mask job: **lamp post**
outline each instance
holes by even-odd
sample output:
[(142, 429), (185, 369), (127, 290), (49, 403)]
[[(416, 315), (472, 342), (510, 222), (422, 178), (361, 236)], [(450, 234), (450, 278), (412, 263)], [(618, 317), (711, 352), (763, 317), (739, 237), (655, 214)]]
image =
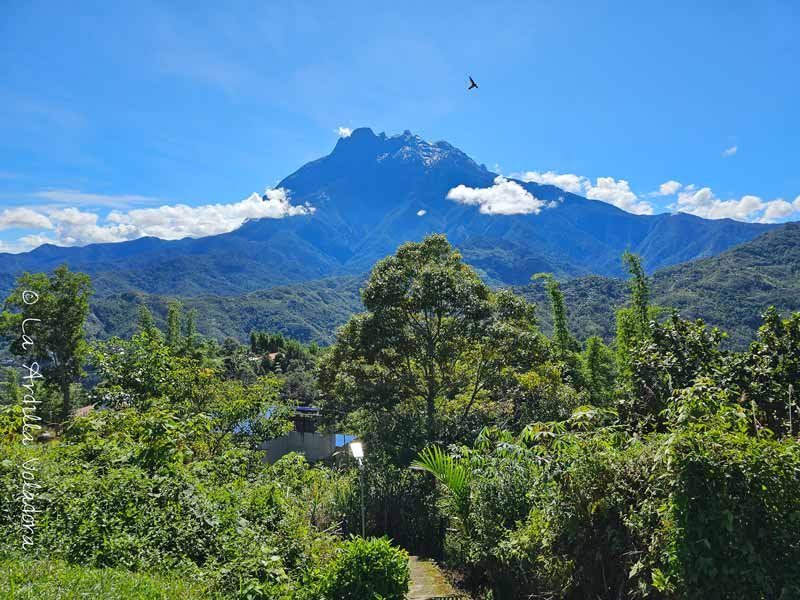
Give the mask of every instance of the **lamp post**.
[(365, 538), (365, 511), (364, 488), (364, 475), (363, 462), (364, 452), (362, 443), (358, 441), (354, 441), (350, 443), (350, 449), (353, 457), (357, 460), (359, 467), (360, 494), (361, 498), (361, 532), (362, 538)]

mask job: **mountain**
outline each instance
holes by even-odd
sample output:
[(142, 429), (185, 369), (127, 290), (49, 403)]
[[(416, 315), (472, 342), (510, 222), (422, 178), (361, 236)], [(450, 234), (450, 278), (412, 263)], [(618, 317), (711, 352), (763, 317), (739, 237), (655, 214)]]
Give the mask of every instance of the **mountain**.
[[(651, 277), (652, 302), (660, 306), (677, 308), (684, 318), (701, 318), (729, 333), (728, 346), (740, 349), (746, 347), (760, 324), (760, 315), (772, 304), (785, 314), (800, 310), (800, 224), (790, 222), (717, 256), (657, 270)], [(252, 329), (280, 332), (306, 342), (332, 343), (336, 329), (354, 313), (363, 310), (359, 293), (364, 284), (364, 277), (344, 276), (275, 287), (235, 297), (211, 296), (183, 299), (184, 306), (198, 310), (198, 325), (201, 332), (219, 339), (230, 336), (245, 340)], [(611, 341), (615, 332), (615, 310), (628, 301), (627, 283), (623, 279), (589, 275), (562, 282), (571, 330), (581, 341), (595, 334)], [(163, 327), (167, 311), (168, 297), (136, 293), (123, 293), (94, 299), (89, 332), (98, 338), (113, 335), (129, 336), (136, 328), (138, 304), (145, 303), (152, 309), (157, 323)], [(543, 330), (549, 334), (551, 327), (549, 304), (542, 282), (511, 288), (537, 305), (537, 315)]]
[[(334, 342), (336, 329), (347, 321), (351, 315), (362, 310), (359, 291), (364, 281), (361, 277), (343, 276), (274, 287), (237, 296), (206, 296), (183, 298), (181, 302), (185, 310), (196, 309), (198, 330), (204, 335), (220, 340), (230, 337), (245, 341), (252, 330), (278, 332), (300, 341), (327, 344)], [(86, 332), (93, 338), (107, 338), (111, 336), (130, 337), (137, 329), (139, 305), (145, 304), (150, 308), (157, 325), (165, 330), (170, 297), (136, 292), (126, 292), (93, 299)]]
[(316, 210), (310, 215), (248, 221), (235, 231), (210, 237), (169, 241), (152, 238), (116, 243), (67, 248), (45, 245), (23, 255), (0, 254), (0, 292), (7, 292), (20, 272), (50, 270), (62, 262), (92, 275), (97, 295), (132, 292), (185, 296), (236, 295), (284, 284), (315, 280), (332, 276), (364, 274), (380, 257), (393, 253), (401, 243), (443, 231), (488, 281), (497, 284), (523, 284), (533, 272), (548, 271), (564, 277), (592, 274), (610, 276), (621, 275), (620, 256), (625, 249), (640, 253), (648, 270), (716, 254), (751, 239), (773, 226), (724, 220), (706, 220), (686, 214), (633, 215), (604, 202), (587, 199), (547, 185), (517, 182), (535, 197), (552, 205), (538, 214), (494, 215), (481, 213), (478, 207), (447, 200), (448, 191), (459, 185), (482, 189), (492, 186), (497, 176), (445, 141), (430, 143), (408, 131), (394, 137), (362, 128), (339, 140), (331, 154), (303, 166), (277, 185), (290, 191), (293, 204), (310, 203)]
[[(653, 304), (676, 308), (684, 318), (701, 318), (708, 323), (729, 333), (728, 346), (741, 349), (747, 346), (761, 322), (760, 316), (768, 306), (774, 306), (785, 315), (800, 310), (800, 223), (788, 223), (717, 256), (661, 269), (653, 274), (651, 286)], [(627, 283), (620, 279), (589, 276), (578, 278), (562, 283), (571, 325), (580, 340), (595, 334), (611, 340), (615, 330), (614, 312), (628, 300)], [(539, 283), (516, 287), (516, 291), (538, 305), (539, 317), (547, 331), (550, 327), (549, 307), (543, 286)]]

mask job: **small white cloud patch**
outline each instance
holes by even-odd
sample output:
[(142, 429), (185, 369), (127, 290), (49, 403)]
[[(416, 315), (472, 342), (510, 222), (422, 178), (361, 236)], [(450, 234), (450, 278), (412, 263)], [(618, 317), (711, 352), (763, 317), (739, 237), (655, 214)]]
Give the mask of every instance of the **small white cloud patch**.
[(738, 146), (734, 145), (732, 146), (727, 148), (722, 152), (722, 156), (724, 157), (728, 157), (732, 156), (736, 154), (738, 150)]
[(555, 186), (569, 192), (578, 194), (582, 193), (585, 185), (589, 180), (585, 177), (573, 174), (561, 174), (550, 171), (543, 172), (533, 171), (529, 171), (521, 173), (516, 173), (513, 176), (523, 181)]
[(653, 206), (647, 202), (639, 200), (637, 196), (630, 188), (628, 181), (620, 179), (616, 180), (612, 177), (598, 177), (594, 186), (590, 183), (586, 185), (586, 197), (590, 199), (599, 200), (609, 203), (621, 209), (634, 214), (653, 214)]
[(350, 137), (352, 133), (352, 129), (350, 128), (340, 126), (337, 130), (337, 133), (340, 138), (345, 138)]
[(541, 210), (545, 203), (523, 188), (519, 183), (509, 180), (502, 176), (497, 176), (494, 180), (494, 185), (487, 188), (471, 188), (462, 184), (450, 190), (446, 197), (459, 203), (479, 206), (480, 213), (494, 215), (538, 214)]
[(421, 217), (427, 214), (427, 211), (424, 209), (419, 209), (416, 214), (417, 216)]
[(668, 196), (676, 194), (682, 187), (682, 184), (679, 182), (674, 180), (670, 180), (663, 183), (659, 186), (659, 190), (653, 195), (662, 196)]

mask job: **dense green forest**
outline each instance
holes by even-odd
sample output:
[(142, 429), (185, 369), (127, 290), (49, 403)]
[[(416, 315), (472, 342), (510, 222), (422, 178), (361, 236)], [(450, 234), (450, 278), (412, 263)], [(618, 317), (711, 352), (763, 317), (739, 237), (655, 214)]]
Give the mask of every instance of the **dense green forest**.
[[(339, 277), (285, 286), (279, 286), (241, 296), (206, 296), (181, 298), (182, 303), (189, 309), (196, 309), (198, 316), (198, 329), (205, 335), (221, 341), (229, 336), (244, 341), (252, 330), (266, 330), (279, 332), (302, 341), (329, 344), (334, 341), (336, 328), (345, 322), (352, 314), (361, 310), (359, 288), (363, 283), (363, 278)], [(145, 304), (152, 312), (157, 324), (163, 326), (166, 322), (169, 303), (173, 298), (130, 292), (109, 296), (97, 296), (92, 301), (87, 331), (92, 337), (105, 338), (116, 336), (129, 337), (136, 329), (136, 316), (140, 305)]]
[[(700, 318), (728, 332), (726, 346), (741, 350), (746, 348), (759, 326), (761, 314), (766, 306), (774, 306), (785, 315), (800, 309), (800, 224), (788, 223), (753, 240), (716, 256), (658, 270), (652, 276), (653, 304), (678, 309), (685, 318)], [(185, 305), (198, 311), (198, 329), (206, 335), (221, 340), (230, 336), (244, 341), (252, 329), (278, 331), (302, 341), (329, 344), (335, 340), (335, 331), (353, 314), (364, 309), (359, 294), (367, 277), (333, 277), (327, 279), (274, 287), (240, 296), (204, 296), (181, 298)], [(572, 329), (581, 340), (597, 334), (610, 344), (615, 335), (615, 312), (628, 301), (626, 281), (620, 279), (591, 275), (561, 281)], [(147, 304), (159, 325), (164, 324), (170, 297), (132, 292), (94, 296), (87, 331), (93, 337), (130, 336), (135, 329), (135, 318), (139, 304)], [(544, 287), (533, 281), (511, 289), (537, 305), (537, 318), (543, 331), (550, 334), (552, 325)], [(483, 260), (473, 247), (464, 259), (473, 266), (482, 264)], [(528, 267), (536, 273), (543, 265), (532, 259), (515, 267), (523, 271)], [(497, 289), (503, 286), (477, 267), (483, 279)], [(502, 246), (485, 251), (503, 252)]]
[[(258, 294), (250, 305), (227, 304), (225, 320), (202, 312), (213, 304), (168, 301), (151, 310), (134, 296), (113, 318), (125, 321), (125, 336), (90, 342), (90, 278), (65, 269), (21, 276), (5, 304), (1, 326), (18, 365), (40, 362), (42, 378), (25, 379), (25, 369), (7, 369), (2, 392), (0, 478), (0, 561), (10, 574), (14, 598), (40, 597), (43, 584), (71, 599), (101, 588), (103, 597), (404, 599), (410, 582), (406, 553), (434, 557), (447, 568), (460, 588), (476, 600), (532, 598), (787, 599), (800, 597), (800, 409), (800, 313), (783, 315), (766, 301), (774, 291), (797, 287), (797, 259), (783, 227), (762, 237), (755, 251), (747, 245), (712, 259), (646, 276), (638, 256), (626, 253), (621, 260), (630, 277), (623, 283), (583, 279), (577, 288), (540, 272), (523, 292), (491, 288), (439, 234), (404, 246), (375, 265), (365, 283), (356, 280), (297, 297), (325, 311), (327, 302), (346, 303), (348, 286), (360, 287), (361, 311), (348, 317), (328, 348), (290, 338), (262, 316), (251, 315), (247, 331), (233, 312), (260, 306)], [(295, 453), (265, 465), (259, 446), (289, 430), (294, 406), (320, 407), (320, 429), (357, 435), (365, 447), (363, 464), (343, 455), (311, 465)], [(711, 302), (704, 291), (713, 287), (726, 304), (762, 303), (757, 329), (746, 343), (737, 336), (733, 350), (724, 332), (698, 320), (686, 320), (684, 300)], [(359, 537), (360, 503), (362, 476), (367, 537)], [(214, 336), (200, 333), (202, 323), (214, 323)], [(24, 338), (24, 318), (36, 320)]]

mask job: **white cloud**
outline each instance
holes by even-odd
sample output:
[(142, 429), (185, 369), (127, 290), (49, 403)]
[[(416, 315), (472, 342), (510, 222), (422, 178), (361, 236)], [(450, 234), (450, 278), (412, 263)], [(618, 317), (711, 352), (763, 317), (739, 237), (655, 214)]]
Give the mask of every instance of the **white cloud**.
[(427, 212), (425, 209), (421, 209), (415, 214), (420, 217), (421, 217), (427, 214)]
[(543, 172), (533, 171), (513, 174), (514, 177), (527, 182), (533, 182), (545, 185), (553, 185), (569, 192), (579, 194), (583, 192), (585, 186), (589, 180), (585, 177), (572, 174), (559, 174), (552, 171)]
[(44, 243), (53, 243), (66, 246), (103, 242), (116, 242), (150, 236), (168, 239), (214, 235), (234, 230), (247, 219), (274, 218), (311, 214), (315, 209), (308, 205), (291, 205), (286, 189), (269, 189), (263, 198), (256, 193), (239, 202), (228, 204), (212, 204), (193, 207), (184, 204), (172, 205), (126, 211), (114, 210), (101, 222), (96, 213), (82, 210), (75, 207), (37, 210), (26, 208), (9, 209), (0, 214), (0, 224), (7, 222), (9, 226), (52, 231), (53, 237), (43, 236), (40, 232), (22, 237), (13, 246), (17, 251), (26, 250)]
[(773, 201), (766, 203), (766, 207), (760, 221), (770, 223), (791, 216), (796, 210), (792, 204), (781, 199), (778, 199)]
[(0, 230), (16, 228), (25, 229), (49, 229), (53, 226), (50, 220), (44, 215), (32, 209), (24, 207), (3, 210), (0, 214)]
[(584, 176), (573, 174), (561, 174), (551, 171), (542, 172), (534, 171), (513, 174), (521, 180), (547, 185), (553, 185), (571, 193), (580, 194), (590, 199), (603, 201), (635, 214), (652, 214), (653, 208), (650, 204), (639, 199), (637, 195), (631, 190), (628, 182), (624, 180), (616, 180), (611, 177), (598, 177), (593, 185), (590, 179)]
[(722, 152), (722, 156), (724, 157), (728, 157), (732, 156), (736, 154), (738, 150), (738, 146), (734, 145), (732, 146), (727, 148)]
[(135, 231), (135, 237), (152, 236), (168, 239), (177, 239), (185, 237), (199, 237), (224, 233), (237, 228), (247, 219), (270, 218), (279, 218), (313, 213), (314, 209), (309, 206), (294, 206), (290, 204), (286, 189), (269, 189), (264, 198), (255, 193), (240, 202), (231, 204), (215, 204), (192, 207), (183, 204), (162, 206), (157, 208), (140, 209), (124, 212), (113, 211), (108, 217), (108, 221), (117, 225), (124, 232)]
[(658, 192), (655, 192), (654, 195), (661, 196), (668, 196), (676, 194), (682, 187), (682, 184), (679, 182), (674, 180), (670, 180), (663, 183), (659, 186)]
[(337, 132), (338, 136), (342, 138), (350, 137), (352, 133), (352, 129), (350, 128), (340, 126), (339, 128), (338, 126)]
[(737, 199), (722, 200), (716, 196), (710, 188), (704, 187), (695, 191), (687, 188), (678, 195), (678, 201), (673, 207), (680, 211), (711, 219), (729, 218), (741, 221), (755, 221), (767, 223), (776, 222), (791, 216), (800, 211), (800, 201), (792, 204), (780, 198), (770, 201), (765, 201), (756, 195), (745, 195)]
[(750, 195), (744, 196), (738, 200), (730, 200), (724, 201), (716, 197), (710, 187), (704, 187), (694, 191), (683, 191), (678, 196), (676, 207), (679, 211), (710, 219), (731, 218), (742, 220), (748, 220), (757, 212), (762, 209), (763, 204), (760, 198)]
[(611, 177), (597, 177), (595, 185), (587, 182), (585, 192), (587, 198), (604, 201), (633, 214), (653, 214), (653, 206), (647, 202), (639, 200), (637, 196), (630, 188), (628, 181), (624, 180), (616, 180)]
[(497, 176), (494, 180), (494, 185), (487, 188), (474, 188), (468, 187), (463, 184), (451, 189), (447, 194), (446, 198), (463, 204), (479, 206), (480, 212), (484, 214), (497, 215), (532, 214), (538, 214), (545, 203), (531, 194), (518, 183), (507, 179), (502, 176)]

